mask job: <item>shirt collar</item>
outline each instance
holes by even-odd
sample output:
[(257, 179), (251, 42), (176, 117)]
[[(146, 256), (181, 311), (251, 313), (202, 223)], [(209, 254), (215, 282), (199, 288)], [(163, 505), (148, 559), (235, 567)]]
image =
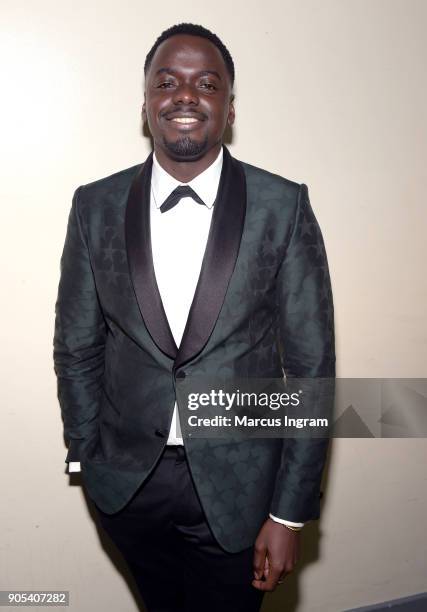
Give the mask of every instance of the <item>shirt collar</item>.
[(158, 209), (164, 201), (177, 186), (182, 185), (189, 185), (197, 194), (201, 198), (208, 208), (212, 208), (217, 194), (223, 161), (223, 146), (215, 160), (207, 168), (188, 183), (182, 183), (166, 172), (157, 160), (155, 152), (153, 154), (153, 160), (151, 182), (151, 189), (155, 205)]

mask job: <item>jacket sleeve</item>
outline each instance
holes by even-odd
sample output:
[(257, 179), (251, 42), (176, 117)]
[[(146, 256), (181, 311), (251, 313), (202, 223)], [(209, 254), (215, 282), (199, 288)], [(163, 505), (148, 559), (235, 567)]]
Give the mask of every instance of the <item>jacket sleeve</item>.
[(88, 444), (96, 434), (101, 390), (101, 384), (104, 368), (104, 352), (106, 333), (106, 326), (97, 293), (87, 245), (78, 211), (82, 187), (78, 187), (74, 195), (69, 215), (65, 242), (60, 263), (60, 278), (55, 309), (55, 327), (53, 345), (54, 368), (57, 378), (58, 395), (64, 427), (64, 436), (69, 449), (65, 462), (80, 461), (83, 457)]
[[(310, 383), (323, 402), (333, 403), (333, 392), (335, 377), (335, 349), (333, 297), (326, 253), (321, 231), (310, 204), (307, 186), (301, 183), (298, 193), (295, 219), (281, 265), (277, 275), (278, 321), (279, 344), (281, 348), (282, 362), (286, 379), (303, 378)], [(284, 438), (281, 462), (276, 481), (270, 511), (274, 515), (291, 521), (302, 522), (319, 518), (321, 493), (320, 484), (329, 444), (329, 437)], [(321, 413), (331, 413), (333, 407), (329, 404)]]

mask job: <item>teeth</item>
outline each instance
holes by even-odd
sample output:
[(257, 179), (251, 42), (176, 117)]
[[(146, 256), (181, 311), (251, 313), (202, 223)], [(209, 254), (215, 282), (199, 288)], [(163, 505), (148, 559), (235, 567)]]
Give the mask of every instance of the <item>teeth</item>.
[(185, 117), (176, 117), (178, 118), (173, 118), (172, 121), (185, 124), (194, 123), (198, 121), (199, 120), (195, 118)]

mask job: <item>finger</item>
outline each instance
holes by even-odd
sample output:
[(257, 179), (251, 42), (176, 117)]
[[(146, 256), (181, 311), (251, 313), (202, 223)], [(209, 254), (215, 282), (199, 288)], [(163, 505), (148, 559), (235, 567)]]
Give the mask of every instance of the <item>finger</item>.
[(267, 554), (265, 558), (264, 569), (263, 574), (266, 579), (268, 578), (270, 566), (269, 561), (268, 555)]
[(253, 580), (252, 585), (256, 588), (262, 591), (272, 591), (276, 588), (279, 578), (283, 574), (283, 570), (273, 566), (270, 563), (270, 569), (268, 578), (264, 581), (260, 580)]
[(280, 576), (277, 582), (278, 586), (279, 585), (283, 583), (288, 572), (284, 571), (283, 571)]
[(254, 551), (253, 566), (254, 576), (256, 580), (261, 580), (264, 570), (266, 555), (266, 547), (256, 547)]

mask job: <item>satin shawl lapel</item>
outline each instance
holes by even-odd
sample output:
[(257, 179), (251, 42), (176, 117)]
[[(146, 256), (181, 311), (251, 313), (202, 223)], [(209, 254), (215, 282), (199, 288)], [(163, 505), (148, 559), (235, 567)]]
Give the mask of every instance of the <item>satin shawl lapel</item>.
[(246, 211), (246, 183), (244, 171), (242, 165), (232, 157), (227, 148), (223, 146), (223, 165), (219, 184), (218, 193), (214, 206), (208, 238), (198, 281), (184, 332), (174, 366), (175, 370), (200, 352), (208, 341), (220, 312), (238, 255)]
[(163, 305), (155, 276), (152, 253), (150, 225), (150, 201), (152, 162), (153, 153), (151, 152), (132, 182), (127, 202), (125, 222), (126, 244), (130, 273), (140, 311), (148, 331), (153, 340), (162, 351), (171, 358), (175, 359), (178, 349), (174, 340)]
[(213, 330), (224, 300), (228, 286), (238, 255), (246, 211), (246, 182), (242, 165), (232, 157), (227, 148), (223, 146), (223, 165), (208, 237), (198, 281), (179, 349), (176, 345), (164, 309), (155, 276), (151, 247), (150, 216), (150, 197), (152, 158), (152, 152), (148, 157), (133, 181), (128, 198), (125, 223), (127, 252), (131, 276), (140, 310), (146, 326), (154, 342), (167, 355), (175, 360), (174, 370), (190, 360), (204, 348)]

